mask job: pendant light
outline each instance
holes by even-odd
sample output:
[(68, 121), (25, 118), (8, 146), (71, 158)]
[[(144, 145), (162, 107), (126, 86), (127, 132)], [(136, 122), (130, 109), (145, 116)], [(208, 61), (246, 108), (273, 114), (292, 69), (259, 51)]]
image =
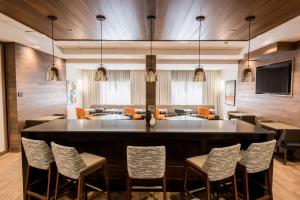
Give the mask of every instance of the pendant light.
[(47, 67), (46, 76), (46, 80), (49, 81), (60, 81), (61, 79), (61, 74), (58, 66), (55, 65), (54, 60), (55, 62), (54, 47), (54, 21), (58, 20), (56, 16), (47, 16), (48, 19), (51, 20), (52, 33), (51, 37), (52, 41), (52, 63), (51, 65)]
[(152, 45), (153, 39), (153, 23), (156, 18), (155, 16), (148, 16), (147, 19), (150, 23), (150, 52), (151, 58), (150, 67), (147, 67), (147, 70), (145, 76), (145, 81), (148, 82), (156, 82), (157, 80), (157, 73), (155, 67), (152, 66), (153, 62), (152, 64), (152, 53), (153, 49)]
[(199, 64), (194, 71), (193, 80), (193, 82), (206, 82), (206, 75), (202, 65), (201, 64), (201, 56), (200, 58), (201, 54), (201, 29), (202, 21), (206, 20), (204, 16), (199, 16), (195, 18), (197, 19), (195, 20), (199, 21), (199, 34), (198, 49), (199, 59), (198, 57)]
[(107, 71), (104, 67), (102, 61), (102, 23), (105, 19), (106, 18), (102, 15), (98, 15), (97, 14), (96, 19), (100, 21), (100, 29), (101, 27), (100, 34), (100, 65), (97, 69), (95, 73), (96, 73), (95, 76), (95, 81), (107, 81)]
[(250, 64), (250, 58), (249, 60), (250, 54), (250, 42), (251, 38), (250, 36), (251, 26), (251, 22), (255, 20), (255, 16), (249, 16), (245, 18), (245, 21), (248, 22), (248, 49), (247, 60), (243, 71), (241, 75), (241, 82), (253, 82), (255, 81), (255, 77), (254, 73)]

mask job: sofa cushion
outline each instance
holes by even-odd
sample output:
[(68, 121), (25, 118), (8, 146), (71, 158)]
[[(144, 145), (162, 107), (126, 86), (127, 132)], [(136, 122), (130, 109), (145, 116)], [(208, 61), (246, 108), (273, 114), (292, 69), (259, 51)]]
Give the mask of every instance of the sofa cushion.
[(199, 115), (209, 117), (210, 113), (210, 112), (209, 108), (202, 107), (198, 107), (197, 110)]
[(134, 114), (133, 116), (132, 114), (132, 119), (135, 120), (143, 119), (142, 118), (142, 116), (138, 114)]
[(175, 108), (175, 113), (178, 115), (184, 115), (185, 114), (184, 109)]
[(127, 115), (134, 116), (136, 114), (135, 109), (130, 107), (125, 107), (124, 110), (124, 114), (129, 114)]

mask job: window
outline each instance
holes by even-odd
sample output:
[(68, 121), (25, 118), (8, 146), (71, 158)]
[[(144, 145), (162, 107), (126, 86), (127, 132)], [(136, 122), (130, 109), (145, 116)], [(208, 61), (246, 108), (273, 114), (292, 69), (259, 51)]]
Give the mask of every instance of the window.
[(203, 101), (203, 91), (202, 93), (203, 87), (203, 83), (196, 82), (192, 82), (193, 78), (193, 71), (172, 71), (171, 88), (171, 104), (176, 105), (201, 105)]
[(106, 104), (123, 105), (127, 105), (131, 103), (130, 92), (130, 71), (128, 70), (120, 71), (114, 70), (112, 71), (108, 71), (108, 81), (106, 81), (100, 82), (100, 100), (101, 104)]

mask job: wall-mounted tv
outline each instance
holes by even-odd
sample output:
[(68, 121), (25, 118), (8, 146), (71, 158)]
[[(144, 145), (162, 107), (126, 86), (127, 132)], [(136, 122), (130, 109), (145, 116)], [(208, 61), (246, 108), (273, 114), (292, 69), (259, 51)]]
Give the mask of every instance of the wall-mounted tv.
[(292, 85), (293, 60), (287, 60), (289, 61), (285, 61), (258, 67), (256, 69), (256, 94), (268, 94), (287, 95), (291, 95)]

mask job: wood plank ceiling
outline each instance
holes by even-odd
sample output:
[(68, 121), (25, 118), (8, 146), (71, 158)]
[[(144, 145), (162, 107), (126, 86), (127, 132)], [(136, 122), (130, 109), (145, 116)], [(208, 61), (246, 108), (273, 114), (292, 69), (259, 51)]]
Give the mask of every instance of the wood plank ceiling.
[(100, 25), (95, 17), (98, 13), (105, 15), (107, 19), (103, 24), (103, 38), (106, 40), (147, 40), (147, 22), (146, 17), (150, 14), (155, 14), (157, 18), (155, 26), (155, 40), (197, 40), (197, 34), (198, 24), (194, 18), (198, 15), (205, 15), (206, 19), (203, 25), (202, 40), (247, 40), (247, 25), (243, 19), (248, 15), (254, 15), (257, 17), (252, 27), (252, 37), (259, 35), (299, 15), (300, 15), (300, 0), (75, 0), (50, 0), (46, 1), (36, 0), (0, 0), (0, 12), (48, 36), (51, 36), (51, 27), (46, 15), (55, 15), (59, 18), (55, 25), (55, 40), (98, 40), (100, 35)]

